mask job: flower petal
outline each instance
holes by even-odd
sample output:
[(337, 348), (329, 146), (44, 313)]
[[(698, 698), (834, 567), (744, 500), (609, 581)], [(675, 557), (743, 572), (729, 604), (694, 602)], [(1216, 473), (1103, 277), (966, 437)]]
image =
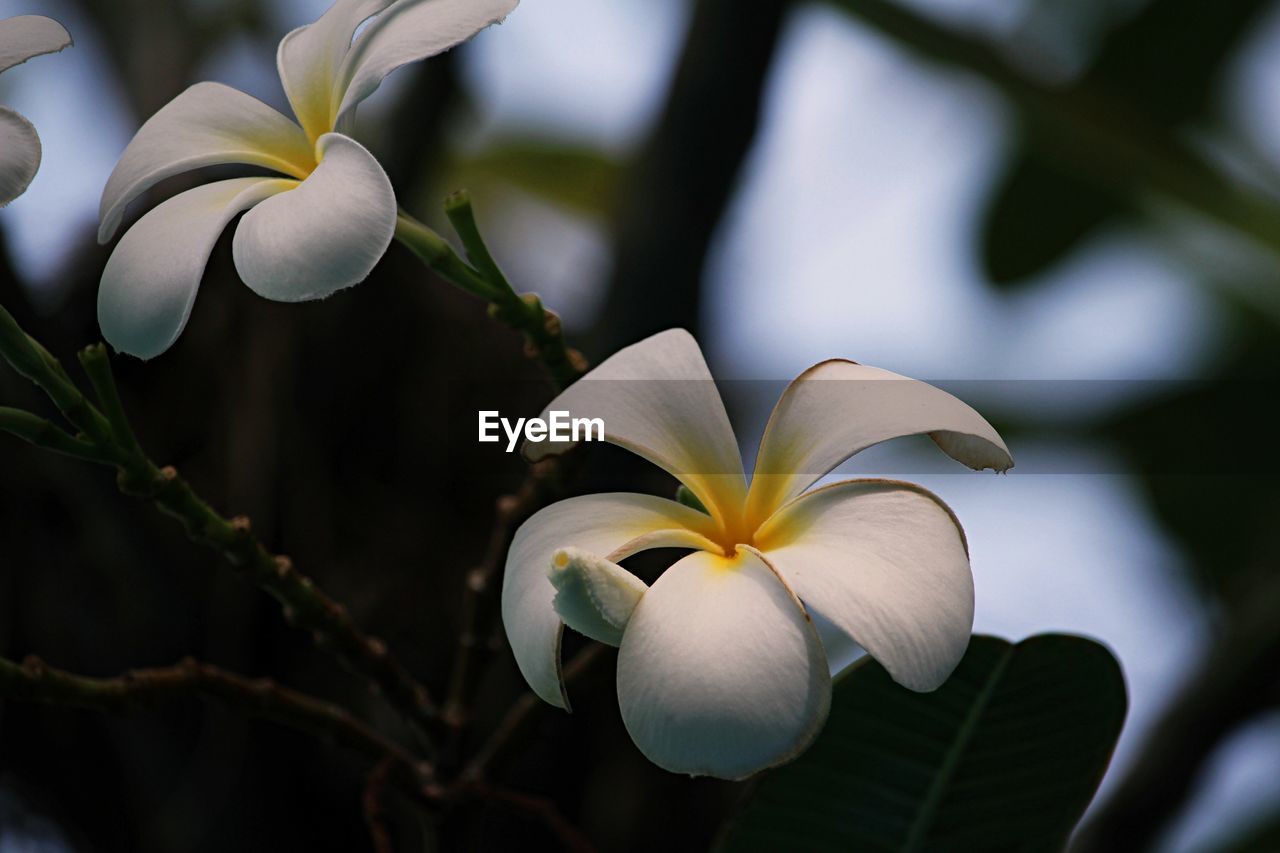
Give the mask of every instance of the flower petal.
[(620, 565), (579, 548), (569, 547), (557, 550), (552, 558), (549, 576), (557, 591), (554, 601), (554, 607), (564, 623), (579, 633), (603, 643), (617, 647), (632, 613), (647, 589), (647, 585)]
[(277, 66), (286, 94), (297, 117), (311, 140), (318, 140), (320, 136), (335, 129), (337, 101), (340, 97), (337, 80), (343, 61), (351, 46), (355, 31), (361, 23), (389, 6), (393, 0), (337, 0), (316, 22), (290, 32), (280, 43), (277, 54)]
[(502, 589), (502, 611), (504, 627), (518, 665), (533, 691), (550, 704), (567, 709), (569, 705), (561, 680), (559, 647), (562, 624), (553, 604), (557, 591), (548, 575), (554, 553), (561, 548), (575, 547), (615, 562), (645, 549), (661, 547), (699, 548), (714, 547), (696, 531), (704, 530), (708, 517), (672, 501), (644, 495), (619, 493), (583, 496), (560, 501), (536, 513), (518, 529), (508, 553)]
[(830, 360), (808, 369), (788, 386), (771, 415), (759, 449), (748, 502), (750, 517), (761, 520), (847, 459), (870, 446), (892, 438), (928, 433), (944, 452), (971, 468), (1004, 471), (1014, 465), (1007, 448), (995, 429), (968, 405), (938, 388), (887, 371), (842, 360)]
[(37, 56), (61, 51), (73, 43), (71, 36), (61, 24), (47, 17), (36, 15), (23, 15), (0, 20), (0, 73)]
[(973, 625), (974, 589), (963, 531), (948, 507), (929, 491), (911, 484), (879, 480), (841, 482), (803, 495), (784, 507), (757, 532), (755, 544), (811, 610), (834, 623), (882, 664), (897, 682), (916, 691), (934, 690), (946, 679), (964, 654)]
[(0, 207), (4, 206), (23, 194), (37, 173), (41, 160), (41, 144), (35, 129), (27, 119), (14, 111), (0, 107)]
[(105, 339), (118, 350), (146, 359), (159, 355), (170, 347), (186, 325), (210, 252), (224, 228), (238, 213), (270, 196), (299, 185), (289, 179), (245, 178), (218, 182), (192, 189), (169, 199), (141, 218), (126, 234), (114, 250), (104, 270), (98, 297), (98, 318)]
[(263, 102), (228, 86), (209, 82), (194, 84), (163, 107), (142, 126), (127, 147), (108, 180), (100, 204), (99, 242), (107, 243), (115, 233), (129, 204), (156, 183), (179, 173), (206, 166), (231, 163), (261, 166), (299, 179), (305, 178), (315, 164), (313, 147), (298, 126)]
[(668, 569), (641, 599), (624, 633), (618, 661), (618, 697), (625, 725), (638, 747), (654, 763), (672, 772), (738, 779), (793, 758), (809, 745), (825, 721), (830, 702), (830, 677), (821, 642), (801, 603), (777, 574), (757, 556), (743, 549), (732, 559), (700, 551), (687, 556)]
[[(604, 422), (604, 440), (623, 447), (662, 467), (687, 486), (716, 518), (737, 515), (745, 492), (745, 481), (739, 449), (720, 396), (695, 339), (683, 329), (673, 329), (652, 336), (617, 352), (556, 398), (543, 410), (544, 419), (552, 411), (569, 411), (573, 417), (599, 418)], [(525, 443), (521, 452), (532, 461), (569, 450), (572, 442)]]
[(377, 160), (356, 141), (338, 134), (326, 134), (316, 143), (321, 165), (293, 192), (273, 198), (249, 211), (238, 226), (233, 245), (236, 267), (245, 283), (258, 294), (272, 300), (294, 302), (322, 298), (365, 279), (383, 255), (394, 234), (397, 206), (393, 188)]
[(376, 90), (384, 78), (399, 67), (443, 52), (470, 38), (489, 25), (500, 22), (516, 7), (518, 0), (397, 0), (361, 33), (348, 53), (339, 74), (335, 121), (341, 121), (347, 113)]

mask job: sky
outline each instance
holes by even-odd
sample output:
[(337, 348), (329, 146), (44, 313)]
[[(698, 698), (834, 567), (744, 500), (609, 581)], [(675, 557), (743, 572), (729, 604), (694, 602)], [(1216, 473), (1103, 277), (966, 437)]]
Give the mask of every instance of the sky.
[[(718, 377), (785, 380), (825, 357), (845, 357), (924, 379), (1179, 379), (1197, 376), (1219, 339), (1214, 304), (1150, 233), (1113, 228), (1016, 298), (998, 297), (983, 282), (973, 248), (982, 196), (1001, 160), (1010, 118), (999, 98), (977, 82), (940, 74), (825, 6), (804, 6), (791, 20), (767, 93), (764, 127), (710, 259), (703, 346)], [(1081, 633), (1106, 641), (1122, 662), (1131, 692), (1131, 713), (1107, 784), (1113, 783), (1206, 639), (1205, 616), (1172, 580), (1180, 561), (1121, 468), (1101, 447), (1013, 446), (1026, 468), (1060, 472), (913, 476), (952, 504), (970, 537), (978, 599), (975, 631), (1016, 639), (1047, 630)], [(500, 27), (482, 34), (466, 55), (464, 78), (480, 109), (475, 138), (515, 128), (594, 143), (621, 154), (640, 136), (658, 108), (687, 18), (681, 0), (528, 0)], [(45, 164), (27, 195), (0, 213), (16, 261), (54, 297), (60, 256), (95, 220), (100, 189), (132, 131), (89, 31), (57, 0), (0, 0), (0, 16), (36, 11), (61, 18), (78, 42), (63, 56), (38, 58), (0, 77), (0, 101), (30, 117), (44, 139)], [(519, 285), (539, 290), (573, 325), (588, 322), (608, 260), (601, 226), (525, 198), (507, 211), (492, 240)], [(1194, 810), (1165, 843), (1167, 853), (1188, 852), (1280, 796), (1280, 719), (1255, 724), (1217, 756)], [(1280, 150), (1280, 109), (1271, 96), (1280, 77), (1280, 23), (1264, 27), (1227, 81), (1233, 115), (1260, 149)], [(272, 58), (239, 44), (211, 62), (206, 75), (280, 104)], [(980, 30), (1005, 31), (1026, 5), (988, 0), (912, 0), (915, 7)], [(280, 0), (277, 11), (281, 34), (324, 10), (328, 0)], [(1018, 382), (1006, 382), (998, 404), (1027, 410), (1046, 401), (1021, 399)], [(737, 425), (749, 451), (768, 404)], [(1063, 393), (1091, 394), (1088, 383), (1062, 383)], [(1082, 400), (1104, 410), (1124, 399)]]

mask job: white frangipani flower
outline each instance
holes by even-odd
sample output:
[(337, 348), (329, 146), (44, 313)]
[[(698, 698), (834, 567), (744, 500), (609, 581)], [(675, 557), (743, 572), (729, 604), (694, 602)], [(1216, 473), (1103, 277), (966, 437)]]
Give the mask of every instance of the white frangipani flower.
[(243, 282), (264, 298), (290, 302), (322, 298), (365, 279), (389, 245), (396, 229), (397, 202), (388, 178), (377, 160), (348, 134), (356, 107), (395, 69), (449, 49), (503, 18), (517, 5), (515, 0), (339, 0), (317, 21), (287, 34), (278, 47), (277, 66), (297, 123), (252, 97), (224, 85), (205, 82), (190, 87), (147, 121), (127, 147), (106, 186), (100, 205), (99, 242), (112, 240), (130, 203), (162, 179), (196, 168), (220, 164), (243, 164), (275, 171), (279, 176), (223, 180), (181, 193), (144, 215), (122, 238), (104, 270), (98, 298), (99, 321), (105, 338), (117, 349), (147, 359), (168, 350), (186, 325), (209, 255), (222, 230), (240, 213), (248, 211), (236, 229), (232, 254)]
[[(546, 409), (604, 420), (606, 440), (636, 453), (672, 473), (708, 509), (705, 513), (671, 500), (626, 492), (565, 499), (538, 512), (517, 531), (506, 562), (502, 604), (503, 621), (519, 667), (534, 691), (552, 705), (569, 708), (559, 666), (562, 625), (619, 648), (617, 686), (622, 717), (635, 743), (650, 760), (669, 771), (736, 779), (791, 759), (809, 745), (826, 719), (831, 688), (827, 649), (856, 642), (910, 690), (932, 691), (948, 677), (967, 647), (973, 620), (974, 594), (964, 533), (942, 500), (917, 485), (884, 480), (851, 480), (809, 490), (817, 480), (856, 452), (899, 435), (927, 434), (949, 455), (974, 469), (1008, 470), (1013, 460), (997, 432), (969, 406), (935, 387), (874, 368), (834, 359), (808, 369), (787, 388), (770, 416), (749, 486), (726, 411), (694, 338), (672, 329), (620, 351), (559, 396)], [(692, 549), (648, 587), (617, 562), (652, 547)], [(547, 443), (524, 446), (531, 461), (564, 451), (569, 445)], [(824, 637), (810, 616), (824, 616)]]
[[(6, 205), (25, 192), (38, 171), (42, 157), (41, 143), (34, 127), (25, 117), (8, 108), (0, 107), (0, 208)], [(48, 17), (29, 15), (0, 20), (0, 73), (37, 56), (61, 51), (73, 43), (71, 37), (62, 25)]]

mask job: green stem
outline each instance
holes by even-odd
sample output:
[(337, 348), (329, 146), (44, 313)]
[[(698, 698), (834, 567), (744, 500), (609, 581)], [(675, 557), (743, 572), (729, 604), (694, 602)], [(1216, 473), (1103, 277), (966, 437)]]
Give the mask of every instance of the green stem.
[(100, 464), (113, 465), (115, 461), (113, 457), (91, 442), (71, 436), (51, 422), (26, 411), (0, 406), (0, 432), (5, 432), (46, 450)]
[(74, 384), (60, 363), (41, 345), (23, 331), (9, 312), (0, 305), (0, 356), (11, 364), (17, 372), (40, 387), (67, 419), (95, 443), (104, 447), (111, 443), (111, 425), (89, 402)]
[(515, 291), (500, 270), (480, 235), (468, 195), (464, 191), (451, 195), (446, 206), (446, 212), (467, 249), (469, 263), (461, 259), (444, 238), (402, 210), (397, 221), (396, 237), (422, 259), (426, 265), (450, 282), (488, 302), (490, 316), (525, 336), (527, 354), (539, 362), (557, 390), (563, 390), (587, 372), (587, 364), (582, 355), (566, 344), (559, 316), (546, 309), (536, 294), (520, 294)]
[(61, 411), (86, 434), (73, 438), (32, 414), (10, 409), (0, 410), (0, 429), (52, 450), (116, 467), (119, 490), (147, 501), (178, 521), (191, 539), (218, 552), (243, 577), (278, 600), (289, 623), (312, 634), (314, 641), (372, 684), (412, 724), (429, 747), (440, 718), (427, 690), (390, 654), (384, 641), (361, 632), (344, 607), (321, 592), (310, 579), (298, 572), (287, 557), (274, 555), (252, 533), (247, 518), (227, 519), (211, 508), (173, 468), (161, 468), (149, 459), (136, 440), (120, 400), (105, 346), (88, 347), (80, 357), (106, 413), (99, 410), (75, 387), (60, 364), (21, 329), (8, 313), (0, 306), (0, 355), (47, 392)]

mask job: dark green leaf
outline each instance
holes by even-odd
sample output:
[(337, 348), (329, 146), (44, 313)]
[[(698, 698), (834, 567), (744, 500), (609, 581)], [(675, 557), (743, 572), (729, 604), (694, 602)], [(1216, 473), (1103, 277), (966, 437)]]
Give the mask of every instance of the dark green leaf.
[(755, 851), (1027, 851), (1060, 849), (1093, 796), (1110, 759), (1126, 713), (1126, 690), (1118, 664), (1105, 647), (1084, 638), (1043, 634), (1014, 645), (993, 637), (975, 636), (962, 662), (947, 683), (932, 694), (916, 694), (894, 684), (882, 667), (870, 660), (856, 668), (836, 685), (830, 720), (816, 743), (800, 759), (763, 777), (723, 834), (717, 849), (724, 853)]

